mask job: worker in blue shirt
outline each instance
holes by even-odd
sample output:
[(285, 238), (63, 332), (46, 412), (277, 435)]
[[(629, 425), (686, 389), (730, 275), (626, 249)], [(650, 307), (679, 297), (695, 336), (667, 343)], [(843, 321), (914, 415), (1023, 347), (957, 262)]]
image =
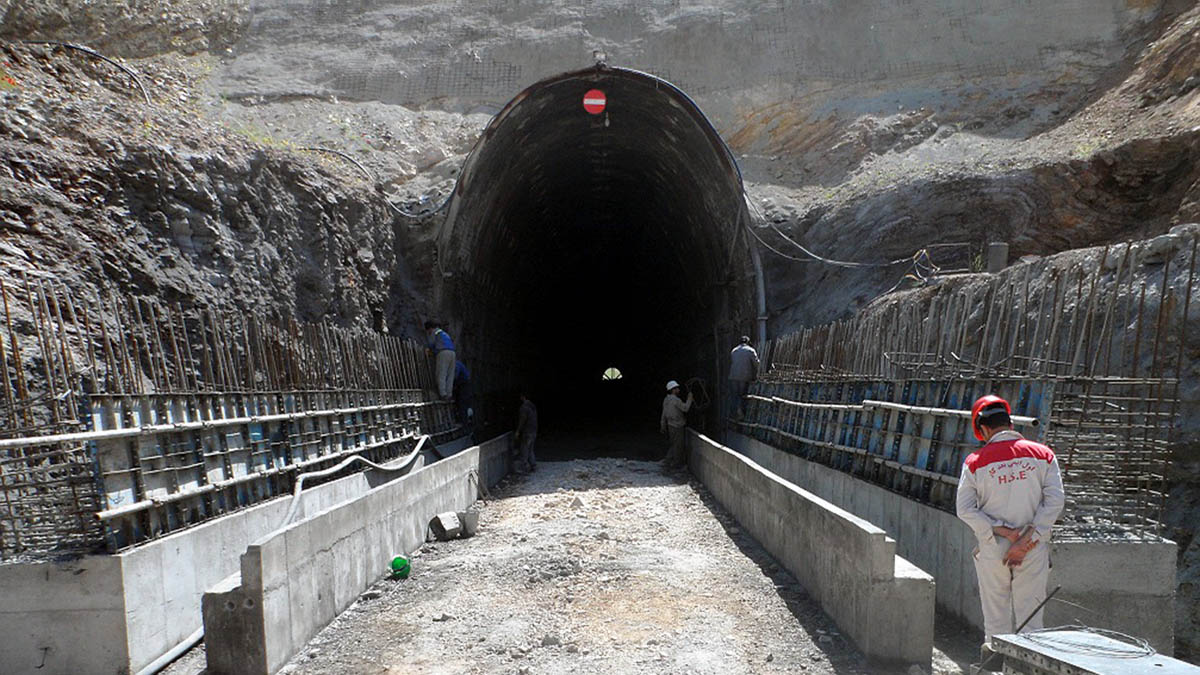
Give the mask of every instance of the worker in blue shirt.
[(435, 358), (435, 379), (439, 396), (443, 399), (448, 399), (452, 398), (456, 358), (455, 346), (450, 336), (437, 321), (427, 320), (425, 324), (428, 348), (433, 354)]

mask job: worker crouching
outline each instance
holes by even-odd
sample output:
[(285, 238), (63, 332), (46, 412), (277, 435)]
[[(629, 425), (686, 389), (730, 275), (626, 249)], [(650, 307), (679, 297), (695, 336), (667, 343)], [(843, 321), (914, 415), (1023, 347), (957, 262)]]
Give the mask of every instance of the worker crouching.
[(972, 425), (977, 439), (985, 444), (967, 457), (963, 466), (957, 493), (956, 513), (971, 529), (978, 540), (974, 555), (987, 641), (994, 635), (1041, 629), (1043, 625), (1041, 605), (1045, 599), (1050, 565), (1051, 529), (1063, 508), (1065, 499), (1061, 474), (1055, 454), (1049, 447), (1026, 439), (1012, 427), (1010, 406), (1003, 398), (988, 395), (977, 400), (972, 409)]

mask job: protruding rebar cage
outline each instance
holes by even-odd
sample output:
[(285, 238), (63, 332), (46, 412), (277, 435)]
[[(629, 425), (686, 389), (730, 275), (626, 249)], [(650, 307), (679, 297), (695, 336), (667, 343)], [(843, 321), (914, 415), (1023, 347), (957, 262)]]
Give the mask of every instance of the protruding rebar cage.
[(999, 275), (979, 275), (962, 284), (947, 284), (883, 298), (884, 304), (849, 319), (782, 336), (771, 343), (769, 374), (754, 386), (747, 401), (747, 416), (734, 427), (769, 443), (903, 493), (913, 499), (951, 510), (963, 457), (977, 447), (966, 413), (975, 397), (994, 392), (1009, 399), (1016, 414), (1030, 418), (1017, 427), (1054, 447), (1063, 469), (1068, 501), (1059, 529), (1068, 536), (1129, 538), (1161, 536), (1173, 436), (1176, 429), (1191, 297), (1195, 288), (1197, 238), (1177, 240), (1174, 258), (1155, 247), (1130, 243), (1082, 252), (1080, 257), (1042, 260), (1014, 267)]
[(429, 359), (421, 345), (395, 337), (316, 324), (262, 321), (249, 313), (182, 307), (144, 298), (87, 298), (26, 271), (15, 288), (0, 281), (4, 325), (0, 327), (0, 371), (6, 375), (0, 407), (0, 558), (114, 551), (288, 492), (300, 470), (324, 468), (353, 453), (380, 463), (406, 454), (423, 434), (442, 440), (462, 433), (450, 404), (437, 398)]

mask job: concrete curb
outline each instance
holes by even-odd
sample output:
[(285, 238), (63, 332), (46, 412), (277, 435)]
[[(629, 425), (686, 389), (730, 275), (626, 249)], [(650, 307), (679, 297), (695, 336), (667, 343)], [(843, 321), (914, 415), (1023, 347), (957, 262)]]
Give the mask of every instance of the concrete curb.
[(916, 664), (928, 669), (933, 656), (935, 590), (933, 577), (895, 554), (896, 542), (877, 526), (777, 476), (746, 457), (694, 431), (689, 431), (690, 464), (694, 473), (752, 536), (773, 556), (818, 600), (824, 610), (873, 662)]

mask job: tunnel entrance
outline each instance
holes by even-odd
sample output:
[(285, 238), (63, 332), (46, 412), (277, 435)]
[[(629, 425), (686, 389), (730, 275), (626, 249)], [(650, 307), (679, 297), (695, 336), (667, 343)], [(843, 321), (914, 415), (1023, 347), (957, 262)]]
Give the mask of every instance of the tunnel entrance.
[[(700, 377), (715, 404), (726, 354), (739, 334), (752, 332), (756, 315), (754, 266), (741, 228), (749, 221), (740, 174), (732, 154), (694, 102), (665, 80), (640, 72), (601, 66), (548, 78), (521, 92), (492, 120), (463, 167), (438, 244), (440, 269), (439, 308), (459, 335), (460, 353), (475, 375), (486, 432), (511, 429), (517, 391), (523, 388), (538, 405), (542, 431), (656, 431), (665, 382)], [(604, 95), (604, 110), (596, 113), (596, 101), (583, 102), (598, 91)], [(608, 368), (620, 370), (620, 380), (601, 377)]]

